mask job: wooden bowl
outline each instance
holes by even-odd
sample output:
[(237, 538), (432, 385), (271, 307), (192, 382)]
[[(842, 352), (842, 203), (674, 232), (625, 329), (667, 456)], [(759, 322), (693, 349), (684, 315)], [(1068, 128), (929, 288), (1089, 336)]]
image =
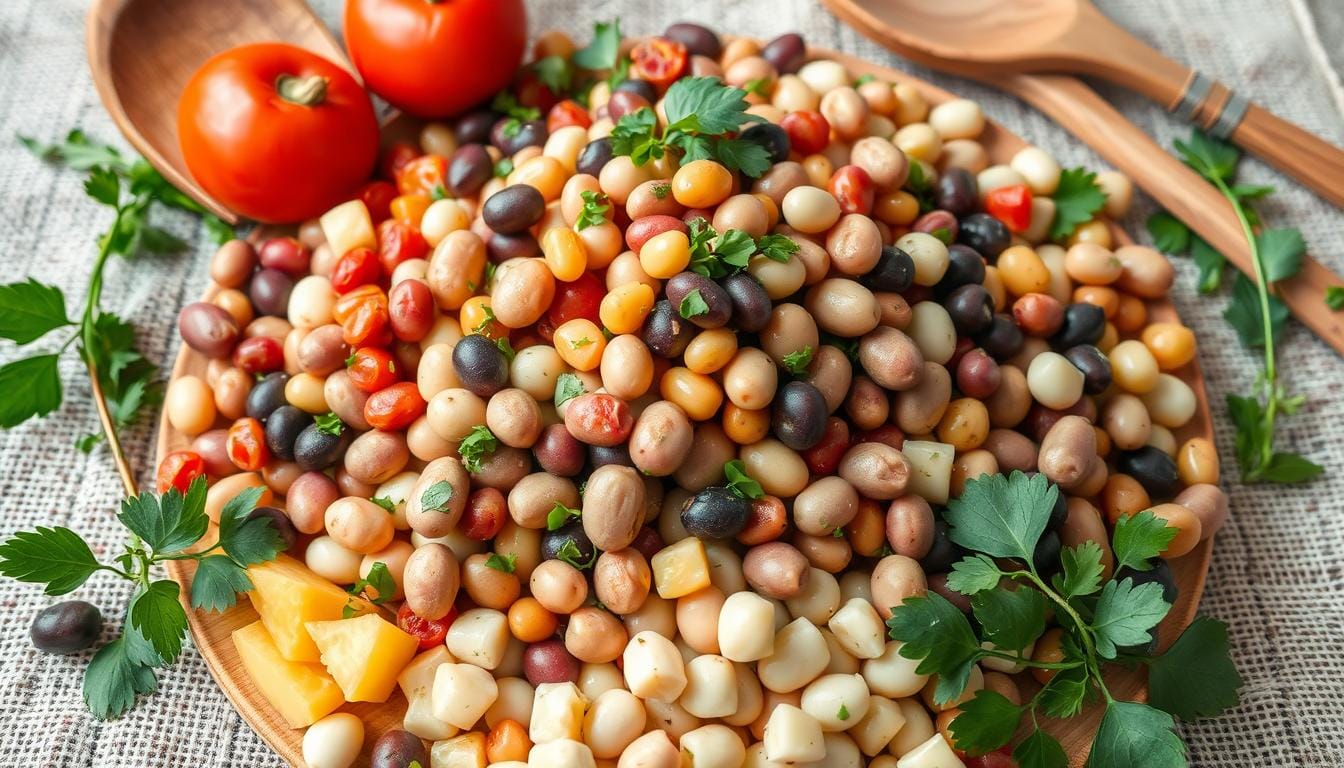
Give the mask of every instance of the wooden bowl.
[[(230, 635), (235, 630), (259, 618), (245, 599), (223, 614), (196, 611), (187, 606), (191, 630), (201, 654), (224, 693), (253, 728), (280, 756), (295, 766), (302, 766), (301, 743), (303, 731), (292, 729), (260, 695), (241, 664)], [(1201, 542), (1194, 551), (1170, 563), (1179, 591), (1177, 600), (1160, 629), (1160, 638), (1169, 643), (1193, 620), (1203, 589), (1212, 549), (1212, 539)], [(367, 727), (362, 759), (368, 760), (373, 742), (388, 729), (400, 728), (406, 702), (398, 690), (388, 702), (348, 704), (341, 709), (361, 716)], [(1092, 707), (1087, 713), (1068, 721), (1048, 721), (1047, 728), (1059, 739), (1070, 756), (1070, 766), (1082, 767), (1101, 714), (1101, 707)], [(837, 60), (856, 75), (868, 74), (894, 82), (907, 82), (920, 90), (931, 105), (950, 100), (955, 96), (909, 75), (836, 52), (812, 48), (811, 57)], [(1202, 374), (1197, 359), (1175, 373), (1195, 391), (1199, 407), (1190, 422), (1176, 432), (1179, 442), (1198, 435), (1212, 439), (1212, 423)], [(989, 121), (980, 139), (993, 163), (1004, 163), (1029, 143)], [(1142, 673), (1121, 671), (1108, 677), (1108, 685), (1116, 698), (1133, 699), (1146, 697), (1146, 682)], [(187, 374), (204, 378), (208, 359), (183, 345), (172, 372), (173, 379)], [(157, 450), (157, 461), (171, 451), (187, 448), (190, 439), (172, 428), (165, 415), (162, 419)], [(171, 561), (168, 565), (170, 576), (182, 585), (183, 603), (187, 603), (195, 565), (188, 561)], [(1167, 300), (1148, 303), (1151, 321), (1180, 321), (1175, 309)], [(414, 131), (414, 121), (398, 117), (384, 130), (388, 136), (404, 136)], [(248, 238), (254, 242), (288, 232), (279, 228), (260, 227)], [(1119, 242), (1132, 242), (1121, 230), (1112, 228)], [(204, 298), (210, 300), (220, 288), (212, 284)], [(1029, 677), (1019, 676), (1020, 684), (1030, 683)]]

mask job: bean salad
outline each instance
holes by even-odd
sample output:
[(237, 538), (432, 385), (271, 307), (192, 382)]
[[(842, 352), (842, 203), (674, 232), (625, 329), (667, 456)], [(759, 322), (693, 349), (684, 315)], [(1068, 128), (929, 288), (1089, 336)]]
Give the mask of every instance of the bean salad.
[[(1062, 492), (1034, 558), (1042, 572), (1057, 571), (1061, 547), (1096, 541), (1110, 570), (1109, 525), (1147, 509), (1179, 531), (1162, 556), (1176, 559), (1216, 532), (1228, 513), (1215, 448), (1207, 439), (1173, 437), (1196, 414), (1196, 395), (1178, 374), (1196, 356), (1195, 335), (1177, 322), (1150, 322), (1147, 302), (1166, 296), (1174, 270), (1157, 250), (1113, 242), (1111, 224), (1130, 206), (1130, 182), (1112, 171), (1085, 178), (1100, 202), (1069, 223), (1062, 188), (1078, 178), (1034, 146), (998, 165), (977, 140), (986, 126), (979, 104), (962, 98), (931, 106), (914, 86), (854, 75), (839, 62), (809, 58), (801, 37), (726, 40), (698, 24), (676, 24), (659, 37), (624, 44), (634, 63), (629, 74), (575, 86), (575, 98), (537, 101), (526, 82), (455, 122), (424, 124), (415, 143), (394, 143), (361, 194), (285, 237), (225, 244), (210, 262), (213, 296), (181, 310), (181, 339), (210, 362), (205, 375), (175, 378), (166, 394), (167, 421), (192, 444), (162, 460), (160, 491), (208, 475), (210, 517), (242, 489), (255, 487), (295, 561), (324, 581), (358, 592), (415, 642), (417, 656), (396, 673), (406, 698), (405, 722), (373, 744), (374, 767), (657, 768), (797, 765), (932, 768), (1014, 766), (1003, 752), (970, 758), (954, 749), (948, 728), (958, 702), (935, 707), (931, 682), (888, 636), (884, 621), (905, 598), (935, 590), (966, 611), (970, 602), (945, 586), (958, 553), (941, 512), (972, 478), (1016, 471), (1042, 474)], [(339, 712), (316, 721), (303, 741), (313, 768), (351, 766), (365, 739), (359, 718)], [(988, 657), (974, 668), (963, 702), (983, 687), (1021, 701), (1014, 664)], [(734, 116), (730, 130), (713, 131), (710, 112), (667, 122), (692, 97)], [(573, 59), (577, 45), (555, 32), (537, 42), (536, 59)], [(1038, 661), (1059, 658), (1059, 630), (1046, 631), (1027, 652)], [(1176, 589), (1162, 560), (1148, 577)]]

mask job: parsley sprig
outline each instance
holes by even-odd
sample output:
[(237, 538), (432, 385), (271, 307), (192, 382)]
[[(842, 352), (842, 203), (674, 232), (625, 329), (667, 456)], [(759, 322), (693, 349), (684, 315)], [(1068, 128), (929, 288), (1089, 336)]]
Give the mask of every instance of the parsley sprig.
[[(1137, 583), (1133, 577), (1103, 579), (1102, 548), (1092, 541), (1061, 551), (1061, 571), (1049, 579), (1037, 569), (1032, 558), (1060, 491), (1042, 476), (990, 474), (968, 482), (962, 496), (950, 503), (945, 517), (951, 542), (970, 553), (953, 565), (947, 587), (970, 598), (976, 630), (963, 612), (936, 592), (906, 599), (887, 622), (892, 638), (903, 643), (900, 654), (919, 661), (918, 673), (936, 675), (934, 700), (942, 705), (963, 695), (973, 665), (982, 658), (997, 658), (1054, 673), (1052, 679), (1021, 706), (986, 688), (959, 706), (963, 711), (950, 725), (956, 747), (976, 756), (1008, 745), (1025, 716), (1031, 728), (1012, 753), (1021, 768), (1062, 768), (1068, 763), (1061, 745), (1039, 726), (1038, 717), (1067, 718), (1080, 713), (1088, 701), (1100, 699), (1106, 708), (1087, 763), (1093, 768), (1184, 768), (1186, 748), (1175, 731), (1175, 720), (1213, 716), (1236, 704), (1240, 678), (1228, 657), (1225, 624), (1205, 617), (1194, 622), (1165, 654), (1154, 657), (1142, 652), (1170, 608), (1159, 582)], [(1177, 532), (1147, 511), (1117, 521), (1112, 542), (1116, 570), (1147, 571)], [(1108, 688), (1102, 673), (1108, 664), (1147, 664), (1149, 667), (1150, 704), (1117, 700)], [(1025, 651), (1045, 632), (1051, 611), (1063, 632), (1061, 661), (1047, 662), (1032, 660)]]
[(586, 190), (581, 192), (583, 206), (575, 223), (575, 229), (581, 231), (589, 227), (603, 224), (608, 221), (607, 215), (612, 209), (607, 195), (598, 191)]
[(121, 636), (99, 649), (85, 671), (83, 694), (88, 709), (99, 719), (116, 718), (134, 706), (137, 695), (151, 693), (158, 687), (154, 669), (170, 666), (180, 655), (188, 626), (186, 613), (179, 600), (180, 587), (172, 580), (154, 578), (163, 562), (189, 560), (198, 564), (191, 586), (190, 605), (199, 610), (222, 611), (235, 605), (238, 593), (252, 589), (245, 567), (274, 559), (285, 544), (266, 516), (250, 516), (262, 494), (262, 488), (247, 488), (228, 502), (221, 511), (216, 541), (204, 548), (197, 547), (211, 529), (205, 509), (206, 479), (198, 476), (183, 494), (174, 488), (161, 495), (146, 493), (124, 499), (117, 518), (129, 534), (121, 552), (108, 563), (97, 559), (84, 539), (66, 527), (45, 527), (19, 532), (0, 544), (0, 574), (25, 583), (44, 584), (46, 594), (56, 596), (71, 593), (97, 572), (110, 572), (134, 584)]
[(370, 567), (368, 574), (346, 589), (351, 598), (342, 609), (342, 618), (352, 618), (360, 612), (361, 606), (355, 599), (365, 598), (373, 605), (380, 606), (394, 598), (397, 588), (397, 584), (386, 564), (382, 562), (374, 562)]
[(609, 22), (599, 22), (595, 24), (593, 41), (587, 46), (575, 52), (571, 60), (574, 65), (583, 69), (595, 72), (605, 71), (609, 73), (606, 81), (613, 88), (628, 78), (630, 63), (629, 57), (620, 56), (621, 38), (619, 18)]
[(499, 446), (498, 440), (486, 425), (476, 425), (466, 437), (459, 443), (458, 451), (464, 466), (468, 472), (476, 473), (482, 469), (482, 461), (490, 456)]
[(718, 233), (704, 217), (696, 217), (689, 222), (690, 258), (688, 269), (704, 276), (717, 279), (731, 275), (746, 269), (752, 257), (759, 253), (774, 261), (785, 262), (800, 249), (797, 243), (786, 235), (778, 234), (768, 234), (755, 239), (745, 230), (731, 229)]
[(663, 157), (670, 151), (680, 152), (683, 163), (712, 158), (733, 171), (739, 171), (753, 178), (761, 176), (771, 167), (770, 155), (762, 145), (743, 138), (730, 136), (747, 123), (760, 122), (762, 118), (745, 112), (749, 106), (744, 90), (724, 85), (715, 77), (686, 77), (669, 86), (664, 103), (668, 123), (660, 132), (657, 117), (651, 108), (646, 107), (620, 118), (610, 135), (615, 155), (627, 155), (639, 166)]
[[(1275, 349), (1290, 314), (1286, 305), (1271, 291), (1272, 284), (1298, 274), (1307, 247), (1300, 231), (1294, 228), (1265, 228), (1252, 203), (1273, 191), (1273, 187), (1235, 183), (1235, 176), (1241, 153), (1234, 146), (1195, 130), (1187, 141), (1174, 142), (1183, 161), (1217, 188), (1231, 202), (1251, 251), (1255, 279), (1238, 273), (1231, 287), (1231, 300), (1223, 315), (1246, 347), (1263, 349), (1263, 367), (1250, 396), (1227, 394), (1228, 412), (1236, 428), (1235, 448), (1243, 482), (1295, 483), (1309, 481), (1324, 471), (1322, 467), (1296, 453), (1275, 450), (1274, 431), (1278, 415), (1293, 415), (1304, 403), (1302, 395), (1290, 395), (1280, 381)], [(1171, 254), (1190, 252), (1199, 270), (1199, 291), (1212, 294), (1221, 287), (1225, 257), (1168, 212), (1157, 212), (1146, 223), (1156, 247)]]
[(1091, 220), (1096, 212), (1104, 206), (1106, 198), (1101, 188), (1096, 184), (1096, 172), (1090, 172), (1083, 168), (1071, 168), (1062, 170), (1057, 188), (1051, 197), (1055, 205), (1055, 214), (1048, 236), (1053, 239), (1062, 239), (1073, 233), (1078, 226)]

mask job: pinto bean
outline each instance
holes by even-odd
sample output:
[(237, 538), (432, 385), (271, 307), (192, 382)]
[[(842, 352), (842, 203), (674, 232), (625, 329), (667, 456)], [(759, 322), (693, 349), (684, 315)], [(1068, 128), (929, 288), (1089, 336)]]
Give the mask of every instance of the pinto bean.
[(911, 471), (911, 463), (900, 451), (884, 443), (866, 442), (851, 447), (842, 458), (838, 470), (841, 477), (848, 481), (864, 497), (877, 500), (893, 499), (903, 494), (909, 482)]
[(615, 465), (606, 465), (595, 470), (588, 479), (583, 499), (582, 523), (584, 531), (597, 548), (604, 551), (621, 550), (634, 542), (644, 522), (646, 495), (644, 482), (634, 469)]

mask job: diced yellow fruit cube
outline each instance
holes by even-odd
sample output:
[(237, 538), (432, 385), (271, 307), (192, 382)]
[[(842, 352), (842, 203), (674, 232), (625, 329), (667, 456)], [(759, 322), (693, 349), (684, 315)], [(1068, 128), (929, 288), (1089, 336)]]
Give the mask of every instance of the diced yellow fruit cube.
[(375, 614), (368, 614), (350, 619), (331, 621), (309, 622), (306, 628), (319, 649), (322, 663), (340, 687), (347, 701), (385, 702), (390, 696), (400, 674), (416, 653), (419, 640)]
[(353, 598), (339, 587), (314, 573), (297, 560), (281, 554), (275, 560), (249, 567), (248, 574), (254, 588), (248, 595), (283, 657), (292, 661), (319, 662), (319, 652), (305, 628), (306, 622), (340, 620), (346, 605), (352, 605), (360, 612), (373, 610), (366, 600)]
[(651, 564), (654, 579), (659, 596), (665, 599), (677, 598), (697, 591), (710, 585), (709, 567), (706, 553), (703, 543), (697, 537), (688, 537), (656, 553), (652, 559)]
[(335, 255), (340, 256), (356, 248), (363, 247), (376, 248), (376, 240), (369, 212), (363, 201), (356, 199), (338, 205), (321, 216), (320, 223), (325, 238)]
[(485, 733), (477, 732), (470, 732), (454, 738), (436, 742), (432, 745), (430, 757), (430, 768), (483, 768), (487, 765)]
[(234, 631), (232, 638), (244, 667), (263, 696), (293, 728), (305, 728), (340, 707), (345, 702), (341, 691), (332, 678), (320, 665), (290, 661), (283, 657), (262, 622), (258, 621)]

